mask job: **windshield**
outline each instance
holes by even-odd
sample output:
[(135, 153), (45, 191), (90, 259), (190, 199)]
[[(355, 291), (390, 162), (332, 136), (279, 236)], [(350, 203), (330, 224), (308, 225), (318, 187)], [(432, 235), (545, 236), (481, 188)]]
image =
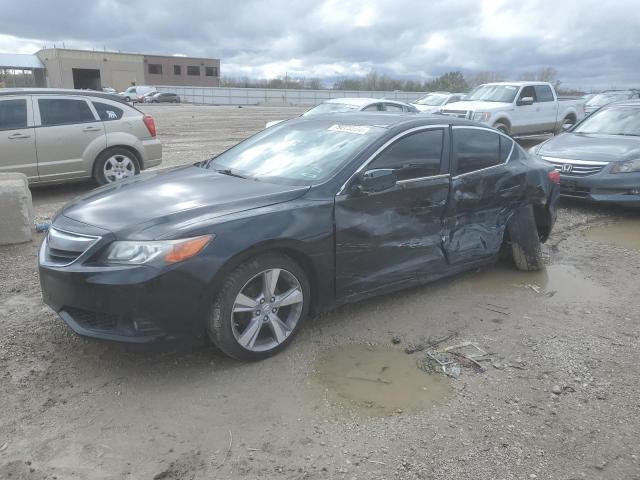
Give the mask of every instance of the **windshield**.
[(336, 103), (332, 102), (330, 103), (323, 103), (315, 107), (303, 114), (304, 116), (311, 115), (326, 113), (337, 113), (341, 112), (354, 111), (359, 109), (359, 106), (350, 104), (342, 103)]
[(430, 94), (421, 98), (414, 103), (416, 104), (430, 106), (438, 106), (443, 104), (447, 97), (447, 95), (437, 94)]
[(619, 100), (623, 100), (631, 98), (631, 93), (607, 93), (605, 94), (600, 94), (596, 95), (587, 101), (586, 104), (588, 106), (602, 106), (615, 101)]
[(206, 164), (205, 168), (220, 170), (227, 174), (260, 180), (297, 185), (306, 185), (317, 184), (328, 178), (348, 163), (362, 148), (385, 131), (380, 127), (341, 124), (325, 121), (322, 122), (306, 122), (276, 126), (265, 130), (228, 150)]
[(492, 85), (490, 84), (486, 85), (482, 85), (473, 90), (465, 100), (477, 101), (500, 102), (509, 103), (513, 102), (518, 91), (518, 86), (510, 85)]
[(606, 108), (597, 112), (590, 116), (572, 130), (573, 133), (615, 135), (640, 136), (640, 108), (632, 108), (617, 107), (613, 108)]

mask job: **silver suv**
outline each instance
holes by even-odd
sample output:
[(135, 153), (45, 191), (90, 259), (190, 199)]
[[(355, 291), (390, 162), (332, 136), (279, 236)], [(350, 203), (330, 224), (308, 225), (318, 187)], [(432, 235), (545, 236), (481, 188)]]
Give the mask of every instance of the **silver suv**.
[(152, 117), (143, 113), (111, 95), (95, 92), (72, 90), (30, 89), (0, 89), (0, 172), (21, 172), (27, 175), (30, 183), (57, 183), (65, 181), (92, 178), (99, 184), (111, 183), (138, 174), (141, 170), (159, 165), (162, 157), (162, 146), (156, 135), (155, 123)]

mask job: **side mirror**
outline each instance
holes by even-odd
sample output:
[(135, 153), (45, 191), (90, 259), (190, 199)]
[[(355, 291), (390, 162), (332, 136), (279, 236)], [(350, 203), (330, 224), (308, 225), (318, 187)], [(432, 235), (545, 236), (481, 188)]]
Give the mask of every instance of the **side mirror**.
[(363, 193), (375, 193), (384, 191), (392, 188), (396, 185), (397, 177), (396, 173), (394, 169), (373, 169), (365, 172), (359, 176), (359, 180), (356, 185), (356, 189)]
[(518, 101), (518, 105), (520, 106), (527, 105), (531, 105), (535, 102), (534, 101), (533, 97), (523, 97)]

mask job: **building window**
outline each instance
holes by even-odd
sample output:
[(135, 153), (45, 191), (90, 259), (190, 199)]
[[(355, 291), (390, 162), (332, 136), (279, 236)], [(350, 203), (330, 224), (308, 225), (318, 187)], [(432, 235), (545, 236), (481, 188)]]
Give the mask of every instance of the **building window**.
[(160, 64), (149, 64), (148, 66), (148, 70), (149, 74), (162, 74), (162, 65)]
[(179, 65), (174, 65), (173, 69), (174, 73), (174, 75), (181, 75), (181, 66)]
[(187, 66), (187, 75), (192, 76), (200, 76), (200, 67), (198, 66)]
[(206, 76), (217, 76), (217, 68), (215, 67), (206, 67)]

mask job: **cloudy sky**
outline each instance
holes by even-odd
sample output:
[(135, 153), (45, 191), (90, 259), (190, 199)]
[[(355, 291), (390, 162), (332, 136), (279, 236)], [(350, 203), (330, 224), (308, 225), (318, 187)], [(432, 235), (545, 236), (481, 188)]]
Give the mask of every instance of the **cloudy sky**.
[(500, 71), (510, 79), (543, 66), (555, 67), (564, 86), (583, 89), (640, 86), (640, 2), (636, 0), (459, 0), (260, 0), (190, 0), (186, 1), (82, 0), (3, 1), (0, 17), (0, 52), (33, 53), (44, 46), (65, 46), (69, 48), (87, 48), (221, 58), (221, 74), (230, 76), (271, 77), (285, 75), (332, 78), (365, 74), (373, 69), (396, 77), (428, 79), (451, 70), (467, 72)]

